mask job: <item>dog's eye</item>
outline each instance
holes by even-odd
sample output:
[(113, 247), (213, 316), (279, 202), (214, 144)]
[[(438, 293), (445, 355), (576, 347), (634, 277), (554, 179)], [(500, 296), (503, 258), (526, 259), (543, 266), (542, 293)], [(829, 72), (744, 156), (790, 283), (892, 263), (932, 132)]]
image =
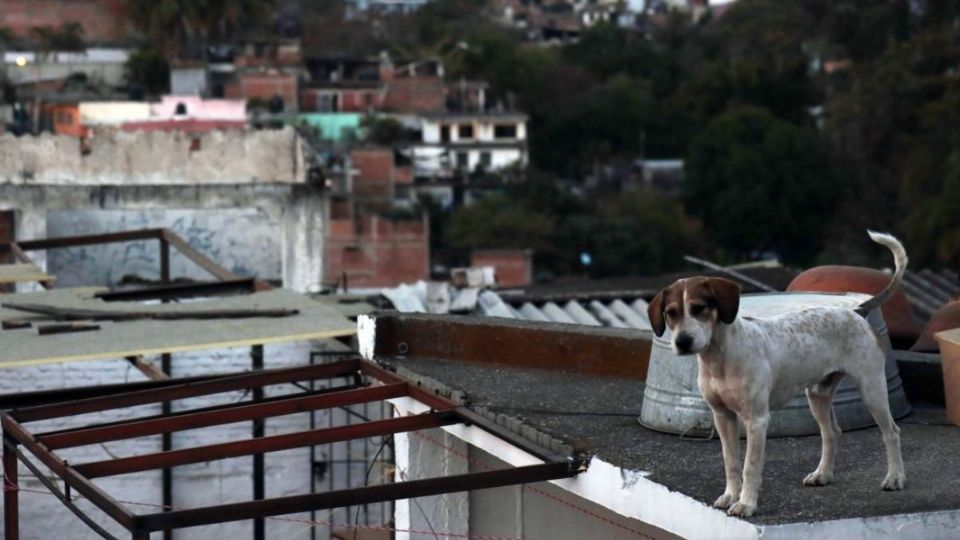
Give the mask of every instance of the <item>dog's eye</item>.
[(697, 316), (701, 315), (706, 310), (706, 306), (702, 304), (694, 304), (690, 306), (690, 311), (692, 315)]
[(665, 315), (670, 319), (677, 317), (678, 313), (677, 309), (673, 308), (672, 308), (665, 310)]

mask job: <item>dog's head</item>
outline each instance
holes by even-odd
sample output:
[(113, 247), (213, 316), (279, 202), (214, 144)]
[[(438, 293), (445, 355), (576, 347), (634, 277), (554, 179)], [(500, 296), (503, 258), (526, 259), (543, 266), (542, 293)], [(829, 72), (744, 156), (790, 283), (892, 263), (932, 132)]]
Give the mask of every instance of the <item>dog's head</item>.
[(719, 278), (694, 277), (679, 280), (658, 293), (648, 306), (648, 314), (653, 330), (658, 337), (663, 335), (667, 327), (671, 328), (673, 349), (676, 354), (684, 355), (700, 353), (709, 347), (716, 327), (719, 323), (732, 324), (738, 314), (741, 288), (738, 284), (726, 279)]

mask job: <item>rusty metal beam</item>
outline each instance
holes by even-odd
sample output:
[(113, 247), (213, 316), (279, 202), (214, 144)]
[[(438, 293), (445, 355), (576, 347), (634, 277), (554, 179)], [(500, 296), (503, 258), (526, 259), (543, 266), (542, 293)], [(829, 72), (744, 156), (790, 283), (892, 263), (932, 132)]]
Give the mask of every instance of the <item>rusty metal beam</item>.
[(158, 388), (217, 379), (234, 376), (236, 374), (214, 374), (157, 381), (153, 380), (67, 388), (0, 395), (0, 412), (16, 407), (23, 408), (85, 399), (94, 397), (139, 391), (143, 389)]
[(242, 278), (221, 266), (205, 255), (191, 246), (184, 240), (171, 231), (166, 229), (161, 229), (160, 238), (167, 242), (181, 254), (214, 276), (221, 280), (237, 280)]
[(18, 458), (31, 472), (36, 480), (46, 487), (50, 492), (53, 495), (82, 521), (102, 537), (107, 540), (118, 540), (102, 527), (79, 507), (64, 493), (59, 488), (52, 479), (47, 478), (46, 474), (30, 461), (24, 453), (17, 449), (16, 452)]
[(2, 453), (2, 464), (4, 476), (3, 482), (4, 502), (4, 521), (5, 539), (10, 540), (19, 540), (19, 489), (17, 451), (17, 445), (14, 439), (4, 431)]
[[(182, 410), (165, 414), (161, 413), (156, 415), (138, 417), (138, 420), (152, 420), (165, 418), (169, 418), (202, 412), (218, 411), (232, 408), (238, 406), (238, 402), (230, 402), (201, 408)], [(361, 386), (351, 384), (319, 389), (314, 391), (310, 391), (297, 394), (300, 397), (326, 394), (361, 388)], [(129, 418), (110, 422), (86, 425), (85, 428), (95, 428), (113, 426), (129, 422)], [(34, 435), (37, 437), (53, 435), (72, 431), (78, 428), (64, 428), (59, 430), (53, 430)], [(268, 403), (291, 398), (291, 394), (286, 394), (263, 399), (260, 403)]]
[(345, 376), (356, 372), (360, 365), (359, 360), (345, 360), (326, 364), (296, 368), (269, 370), (169, 386), (165, 386), (121, 394), (96, 397), (75, 401), (45, 405), (15, 410), (10, 413), (18, 420), (24, 422), (64, 416), (68, 416), (180, 399), (304, 380)]
[(165, 229), (140, 229), (142, 230), (127, 231), (112, 233), (43, 239), (27, 240), (21, 240), (15, 243), (24, 251), (32, 251), (113, 243), (159, 239), (163, 237)]
[(155, 364), (145, 360), (140, 354), (136, 356), (131, 356), (126, 358), (127, 361), (142, 373), (146, 377), (151, 380), (157, 381), (170, 379), (169, 375), (155, 365)]
[(408, 384), (392, 384), (319, 395), (291, 397), (267, 403), (256, 403), (207, 412), (193, 413), (147, 420), (136, 419), (104, 427), (85, 428), (38, 436), (38, 440), (51, 450), (178, 431), (291, 414), (339, 406), (356, 404), (399, 397), (408, 395)]
[(645, 380), (652, 341), (652, 334), (636, 330), (522, 321), (509, 319), (378, 312), (371, 315), (376, 321), (376, 330), (374, 354), (379, 357), (411, 356), (503, 365), (517, 367), (561, 370), (569, 372)]
[(133, 530), (134, 526), (135, 515), (110, 496), (87, 479), (80, 475), (62, 459), (38, 442), (9, 413), (0, 415), (4, 436), (12, 439), (15, 443), (23, 446), (38, 459), (57, 476), (120, 524), (129, 530)]
[[(409, 384), (409, 396), (427, 405), (435, 410), (443, 410), (453, 408), (460, 405), (456, 403), (414, 384)], [(407, 381), (395, 373), (387, 370), (371, 362), (363, 361), (360, 365), (361, 371), (365, 374), (376, 379), (385, 384), (408, 384)]]
[(321, 429), (197, 447), (75, 465), (75, 469), (81, 474), (90, 479), (155, 469), (277, 451), (302, 447), (439, 427), (461, 422), (461, 416), (452, 410)]
[(138, 530), (153, 531), (170, 527), (174, 528), (194, 526), (325, 509), (457, 492), (536, 482), (573, 476), (578, 472), (566, 462), (522, 466), (514, 468), (410, 481), (306, 495), (289, 496), (262, 501), (235, 503), (195, 509), (140, 515), (137, 520)]

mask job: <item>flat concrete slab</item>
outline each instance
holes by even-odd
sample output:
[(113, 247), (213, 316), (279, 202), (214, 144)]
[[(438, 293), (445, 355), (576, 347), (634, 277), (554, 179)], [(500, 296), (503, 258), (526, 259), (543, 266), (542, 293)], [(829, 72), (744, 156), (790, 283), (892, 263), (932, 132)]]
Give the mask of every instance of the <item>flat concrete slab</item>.
[[(638, 424), (644, 386), (637, 381), (553, 371), (413, 358), (394, 361), (409, 370), (466, 393), (473, 405), (481, 405), (523, 421), (581, 451), (588, 452), (622, 468), (649, 473), (648, 479), (708, 504), (723, 492), (724, 483), (720, 440), (682, 437), (649, 430)], [(760, 525), (785, 524), (960, 509), (960, 429), (947, 423), (942, 407), (913, 402), (914, 413), (899, 421), (904, 459), (908, 477), (906, 491), (885, 493), (879, 487), (885, 472), (885, 457), (878, 429), (870, 428), (843, 433), (836, 460), (837, 479), (833, 485), (815, 488), (803, 487), (800, 480), (817, 466), (820, 454), (819, 436), (769, 439), (758, 513), (747, 521)]]

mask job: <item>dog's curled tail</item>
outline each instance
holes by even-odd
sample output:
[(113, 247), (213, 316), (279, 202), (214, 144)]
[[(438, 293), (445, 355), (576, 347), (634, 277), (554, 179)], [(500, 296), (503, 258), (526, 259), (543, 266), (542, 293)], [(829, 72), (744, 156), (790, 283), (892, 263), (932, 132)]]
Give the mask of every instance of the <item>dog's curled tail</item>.
[(874, 309), (878, 307), (892, 295), (903, 280), (904, 273), (908, 263), (908, 258), (905, 249), (898, 239), (889, 234), (875, 232), (867, 230), (868, 234), (873, 241), (890, 249), (894, 256), (895, 262), (895, 272), (890, 282), (876, 295), (858, 306), (856, 310), (858, 313), (865, 317)]

